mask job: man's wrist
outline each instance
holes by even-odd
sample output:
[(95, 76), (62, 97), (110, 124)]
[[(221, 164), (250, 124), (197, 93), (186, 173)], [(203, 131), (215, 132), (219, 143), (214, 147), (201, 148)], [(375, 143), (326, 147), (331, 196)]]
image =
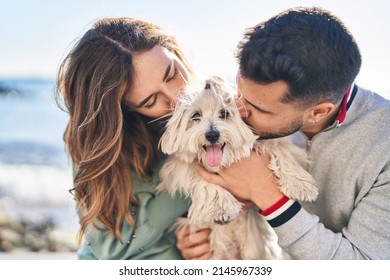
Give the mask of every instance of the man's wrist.
[(271, 205), (263, 210), (261, 209), (259, 209), (259, 214), (264, 215), (262, 216), (267, 216), (273, 213), (279, 209), (290, 200), (289, 199), (287, 196), (283, 195), (281, 198)]
[(286, 196), (284, 196), (274, 204), (268, 208), (263, 211), (259, 210), (259, 214), (263, 216), (268, 223), (273, 227), (278, 227), (289, 221), (293, 217), (301, 210), (301, 206), (296, 200), (290, 199)]
[(259, 196), (254, 198), (253, 203), (262, 211), (267, 209), (270, 207), (282, 198), (284, 197), (284, 194), (280, 192), (276, 192), (271, 194)]

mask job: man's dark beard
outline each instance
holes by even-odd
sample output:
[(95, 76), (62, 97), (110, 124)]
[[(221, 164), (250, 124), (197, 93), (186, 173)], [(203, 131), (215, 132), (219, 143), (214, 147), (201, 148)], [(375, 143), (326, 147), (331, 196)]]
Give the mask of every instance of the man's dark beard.
[(295, 119), (292, 123), (284, 128), (281, 129), (277, 132), (266, 132), (266, 131), (259, 134), (259, 139), (271, 139), (283, 137), (290, 135), (294, 133), (299, 130), (302, 126), (302, 120), (300, 119)]

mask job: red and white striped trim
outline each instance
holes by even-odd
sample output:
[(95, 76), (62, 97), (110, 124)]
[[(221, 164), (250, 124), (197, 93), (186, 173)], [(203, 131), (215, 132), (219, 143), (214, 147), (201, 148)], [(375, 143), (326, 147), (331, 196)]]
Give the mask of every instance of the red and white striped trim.
[(300, 204), (296, 200), (290, 199), (286, 196), (284, 196), (270, 207), (263, 211), (259, 210), (259, 214), (263, 216), (268, 222), (272, 227), (277, 227), (283, 224), (289, 220), (297, 214), (301, 208)]
[(267, 209), (258, 213), (265, 217), (266, 220), (270, 220), (273, 219), (278, 216), (289, 208), (295, 201), (291, 199), (290, 199), (286, 196), (284, 196), (284, 197)]
[[(278, 210), (283, 208), (284, 210), (288, 208), (283, 207), (289, 202), (289, 198), (287, 196), (283, 196), (283, 197), (268, 208), (267, 209), (263, 211), (259, 210), (259, 214), (265, 217), (265, 218), (269, 217), (271, 219), (280, 214), (281, 212)], [(275, 216), (275, 212), (279, 214), (277, 214)]]

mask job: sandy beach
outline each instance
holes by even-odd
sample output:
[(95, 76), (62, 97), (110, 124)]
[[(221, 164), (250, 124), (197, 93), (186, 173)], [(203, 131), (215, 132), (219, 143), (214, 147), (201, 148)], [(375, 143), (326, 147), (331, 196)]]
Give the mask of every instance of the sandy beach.
[(0, 253), (0, 260), (76, 260), (77, 258), (76, 252), (32, 252), (21, 250), (13, 250), (15, 251), (5, 253), (1, 252)]

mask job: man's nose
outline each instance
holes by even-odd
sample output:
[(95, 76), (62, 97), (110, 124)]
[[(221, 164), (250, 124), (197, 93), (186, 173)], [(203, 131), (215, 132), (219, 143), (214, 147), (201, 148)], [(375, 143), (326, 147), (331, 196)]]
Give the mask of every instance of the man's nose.
[(242, 103), (241, 106), (239, 108), (239, 112), (241, 116), (243, 119), (247, 119), (249, 117), (250, 113)]

